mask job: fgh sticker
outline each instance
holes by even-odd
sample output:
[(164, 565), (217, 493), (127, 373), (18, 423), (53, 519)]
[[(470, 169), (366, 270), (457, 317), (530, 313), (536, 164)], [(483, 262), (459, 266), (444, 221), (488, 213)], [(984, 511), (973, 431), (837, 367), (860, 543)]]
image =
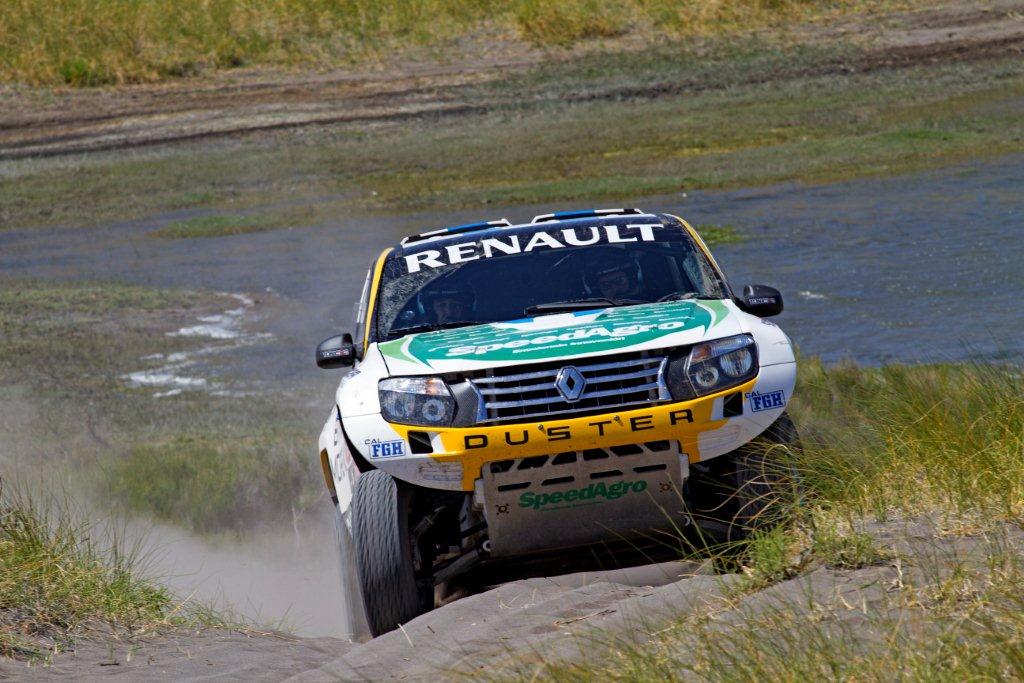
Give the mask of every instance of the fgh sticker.
[(383, 441), (371, 440), (369, 444), (371, 448), (370, 458), (378, 458), (400, 456), (405, 455), (404, 441), (400, 440)]
[(754, 391), (746, 394), (752, 412), (757, 412), (785, 407), (785, 394), (783, 390), (777, 390), (763, 393)]

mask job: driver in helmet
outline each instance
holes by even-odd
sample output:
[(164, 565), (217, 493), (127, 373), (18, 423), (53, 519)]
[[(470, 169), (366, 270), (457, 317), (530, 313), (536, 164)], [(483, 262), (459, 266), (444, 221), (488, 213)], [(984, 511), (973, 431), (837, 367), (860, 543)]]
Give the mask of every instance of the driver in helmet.
[(593, 295), (615, 300), (621, 299), (650, 300), (642, 288), (642, 275), (638, 262), (619, 248), (601, 252), (595, 259), (586, 264), (584, 283), (588, 292)]
[(458, 285), (440, 285), (424, 294), (422, 306), (426, 317), (438, 325), (466, 320), (471, 314), (475, 306), (475, 294), (469, 287)]

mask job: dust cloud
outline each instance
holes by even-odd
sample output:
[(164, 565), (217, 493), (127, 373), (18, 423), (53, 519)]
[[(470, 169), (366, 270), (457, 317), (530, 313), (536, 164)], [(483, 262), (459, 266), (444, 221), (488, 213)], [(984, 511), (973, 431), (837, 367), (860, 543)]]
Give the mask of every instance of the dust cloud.
[(305, 636), (332, 636), (348, 639), (345, 601), (341, 590), (339, 560), (331, 511), (327, 509), (315, 519), (304, 521), (304, 528), (293, 530), (284, 529), (250, 534), (244, 539), (196, 536), (178, 527), (161, 523), (131, 522), (128, 530), (142, 540), (146, 574), (171, 589), (178, 598), (209, 604), (229, 616), (235, 615), (244, 622)]

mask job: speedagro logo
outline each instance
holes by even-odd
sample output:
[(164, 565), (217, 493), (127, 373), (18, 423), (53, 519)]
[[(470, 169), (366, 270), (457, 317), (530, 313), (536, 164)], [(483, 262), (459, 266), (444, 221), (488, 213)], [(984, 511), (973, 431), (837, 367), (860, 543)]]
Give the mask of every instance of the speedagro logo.
[(516, 350), (531, 346), (541, 346), (546, 347), (562, 343), (560, 346), (570, 346), (575, 342), (602, 341), (610, 341), (617, 342), (637, 335), (666, 333), (687, 328), (687, 321), (674, 320), (651, 324), (637, 324), (614, 327), (603, 325), (581, 328), (555, 335), (545, 334), (503, 342), (478, 345), (469, 345), (459, 346), (448, 350), (446, 356), (451, 357), (474, 355), (485, 355), (493, 351)]
[(537, 510), (553, 505), (585, 501), (615, 500), (631, 492), (640, 493), (647, 489), (647, 482), (643, 480), (633, 481), (623, 481), (616, 482), (609, 485), (604, 483), (592, 483), (584, 488), (548, 493), (536, 494), (532, 492), (526, 492), (521, 495), (518, 504), (520, 508), (530, 508)]
[(585, 313), (553, 316), (548, 321), (543, 317), (510, 322), (494, 323), (418, 334), (382, 343), (379, 348), (387, 357), (428, 365), (435, 360), (469, 359), (490, 361), (517, 360), (545, 360), (584, 353), (593, 353), (647, 343), (660, 338), (699, 328), (708, 329), (728, 314), (726, 307), (718, 301), (675, 301), (589, 311)]

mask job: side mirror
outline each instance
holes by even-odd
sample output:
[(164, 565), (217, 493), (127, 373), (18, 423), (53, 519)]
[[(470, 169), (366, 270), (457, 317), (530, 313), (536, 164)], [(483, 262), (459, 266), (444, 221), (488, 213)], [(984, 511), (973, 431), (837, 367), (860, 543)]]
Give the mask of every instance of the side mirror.
[(316, 363), (319, 368), (328, 369), (350, 366), (355, 362), (356, 358), (355, 348), (351, 334), (346, 333), (327, 338), (318, 345), (316, 351)]
[(743, 289), (743, 294), (739, 301), (740, 309), (759, 317), (768, 317), (777, 315), (783, 311), (783, 300), (780, 292), (772, 286), (756, 285), (746, 285)]

